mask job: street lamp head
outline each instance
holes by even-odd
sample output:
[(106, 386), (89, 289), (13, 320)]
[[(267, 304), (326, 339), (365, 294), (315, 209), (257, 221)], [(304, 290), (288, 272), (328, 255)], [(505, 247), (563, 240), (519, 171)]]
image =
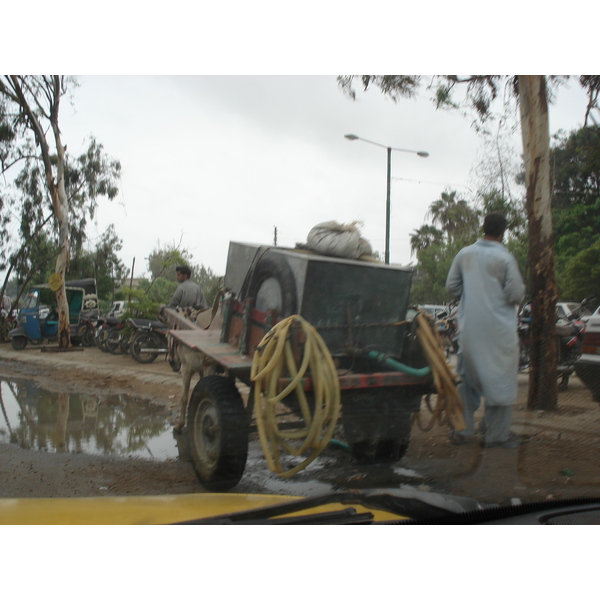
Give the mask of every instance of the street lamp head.
[(346, 134), (344, 137), (347, 139), (352, 141), (360, 139), (359, 138), (359, 137), (353, 134)]
[(428, 157), (429, 155), (429, 153), (424, 151), (418, 151), (417, 154), (422, 157)]

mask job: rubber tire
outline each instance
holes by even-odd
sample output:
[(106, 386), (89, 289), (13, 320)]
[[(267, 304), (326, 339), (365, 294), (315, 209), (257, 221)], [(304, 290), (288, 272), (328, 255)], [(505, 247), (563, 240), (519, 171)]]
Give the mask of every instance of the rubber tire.
[(526, 345), (525, 345), (520, 340), (519, 345), (519, 368), (518, 366), (519, 371), (524, 371), (528, 369), (530, 365), (530, 360), (529, 351)]
[(18, 335), (20, 336), (15, 336), (11, 338), (11, 342), (12, 346), (15, 350), (23, 350), (27, 345), (28, 341), (27, 337)]
[(129, 351), (132, 357), (138, 362), (142, 364), (148, 364), (153, 362), (158, 357), (159, 353), (152, 353), (140, 352), (141, 349), (146, 348), (161, 348), (161, 341), (157, 334), (150, 331), (140, 331), (134, 335), (129, 346)]
[(262, 284), (267, 280), (271, 278), (276, 280), (280, 288), (282, 301), (281, 312), (281, 317), (286, 317), (297, 313), (297, 294), (295, 278), (291, 269), (285, 257), (272, 253), (266, 253), (257, 263), (252, 274), (248, 288), (247, 297), (255, 300)]
[(93, 347), (95, 344), (95, 330), (91, 325), (87, 325), (81, 339), (83, 347)]
[(248, 454), (249, 423), (243, 402), (233, 380), (219, 375), (210, 375), (200, 380), (193, 390), (187, 413), (187, 433), (190, 457), (197, 476), (202, 485), (209, 491), (220, 492), (228, 491), (239, 483), (243, 475)]
[(114, 327), (109, 329), (104, 342), (104, 346), (108, 352), (114, 355), (122, 354), (120, 343), (121, 333), (119, 328)]
[(123, 354), (130, 354), (130, 344), (131, 336), (132, 335), (128, 334), (126, 335), (122, 335), (120, 340), (120, 344), (121, 350)]
[(105, 344), (105, 339), (107, 332), (106, 330), (102, 329), (98, 331), (97, 330), (94, 340), (95, 344), (101, 351), (106, 352), (107, 352), (107, 350)]

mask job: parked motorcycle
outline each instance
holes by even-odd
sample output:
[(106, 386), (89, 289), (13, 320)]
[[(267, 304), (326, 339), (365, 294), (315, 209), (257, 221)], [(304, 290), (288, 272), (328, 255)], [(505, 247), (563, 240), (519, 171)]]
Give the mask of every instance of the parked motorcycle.
[(530, 341), (531, 313), (531, 304), (527, 303), (522, 308), (518, 316), (518, 324), (517, 329), (519, 341), (519, 370), (522, 371), (529, 369), (530, 363)]
[(145, 319), (129, 318), (128, 324), (132, 332), (129, 342), (129, 352), (134, 359), (143, 364), (147, 364), (152, 362), (157, 358), (159, 354), (167, 354), (168, 350), (168, 346), (167, 337), (168, 327), (160, 321)]
[[(557, 367), (558, 389), (562, 391), (567, 389), (570, 376), (575, 372), (575, 363), (581, 355), (583, 336), (585, 332), (585, 322), (581, 318), (582, 310), (592, 299), (588, 298), (583, 300), (570, 314), (563, 318), (557, 319), (556, 327), (557, 341)], [(519, 353), (519, 370), (523, 371), (528, 369), (530, 365), (531, 317), (531, 306), (528, 302), (519, 313), (518, 332), (520, 348)]]
[(107, 316), (99, 317), (96, 327), (95, 336), (94, 340), (97, 347), (104, 352), (110, 352), (109, 347), (107, 344), (110, 335), (111, 341), (110, 348), (114, 347), (113, 339), (116, 331), (117, 339), (124, 324), (119, 319)]
[(446, 358), (448, 361), (452, 352), (458, 353), (458, 331), (456, 315), (457, 315), (457, 307), (449, 308), (438, 314), (438, 317), (435, 323), (437, 330), (444, 347)]

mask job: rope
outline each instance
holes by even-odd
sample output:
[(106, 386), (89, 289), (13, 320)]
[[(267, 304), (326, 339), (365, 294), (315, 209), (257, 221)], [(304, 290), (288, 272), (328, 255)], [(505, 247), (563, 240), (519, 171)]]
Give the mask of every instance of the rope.
[(434, 408), (430, 403), (430, 395), (426, 399), (426, 403), (431, 415), (431, 419), (427, 425), (422, 425), (420, 412), (415, 414), (415, 421), (422, 431), (430, 431), (436, 423), (440, 425), (449, 425), (454, 431), (463, 431), (466, 427), (463, 417), (463, 404), (455, 384), (456, 376), (446, 361), (443, 345), (438, 333), (431, 320), (427, 319), (422, 311), (417, 314), (416, 320), (417, 324), (416, 334), (421, 347), (430, 366), (438, 398)]
[[(317, 330), (299, 315), (293, 315), (276, 324), (265, 336), (259, 344), (254, 354), (251, 370), (251, 378), (254, 383), (254, 411), (261, 444), (269, 469), (283, 478), (289, 478), (310, 464), (328, 445), (340, 414), (340, 392), (337, 371), (329, 350)], [(303, 421), (297, 428), (281, 429), (278, 422), (280, 401), (294, 393)], [(293, 355), (291, 338), (297, 327), (301, 328), (305, 338), (300, 366), (298, 367)], [(285, 470), (280, 461), (280, 449), (294, 456), (309, 454), (304, 460), (291, 469)], [(310, 405), (303, 388), (304, 376), (311, 377), (313, 394)], [(284, 371), (292, 379), (285, 389), (277, 394), (277, 384)]]

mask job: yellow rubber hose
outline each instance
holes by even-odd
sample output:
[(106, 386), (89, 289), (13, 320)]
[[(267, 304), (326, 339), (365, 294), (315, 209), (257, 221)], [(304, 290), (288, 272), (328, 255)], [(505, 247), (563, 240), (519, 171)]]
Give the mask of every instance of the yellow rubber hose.
[(435, 423), (442, 425), (448, 425), (457, 432), (466, 429), (463, 416), (463, 404), (455, 383), (456, 377), (446, 361), (444, 349), (438, 333), (431, 321), (427, 319), (422, 311), (417, 316), (417, 337), (428, 363), (431, 368), (436, 392), (438, 397), (435, 407), (427, 405), (432, 415), (428, 425), (422, 425), (420, 417), (420, 413), (416, 413), (415, 418), (419, 427), (424, 431), (429, 431)]
[[(274, 326), (258, 345), (253, 357), (251, 370), (254, 398), (254, 412), (262, 448), (270, 470), (284, 478), (290, 477), (306, 467), (325, 449), (331, 438), (340, 414), (340, 392), (337, 371), (329, 350), (317, 330), (299, 315), (292, 315)], [(302, 419), (301, 425), (292, 429), (283, 429), (279, 426), (282, 400), (294, 393)], [(299, 367), (294, 358), (291, 339), (297, 328), (301, 328), (304, 337), (301, 361)], [(280, 460), (280, 451), (296, 456), (308, 454), (306, 458), (291, 469), (284, 469)], [(312, 383), (312, 403), (307, 399), (304, 389), (304, 378), (310, 378)], [(278, 381), (283, 376), (289, 378), (290, 382), (281, 392), (277, 393)]]

